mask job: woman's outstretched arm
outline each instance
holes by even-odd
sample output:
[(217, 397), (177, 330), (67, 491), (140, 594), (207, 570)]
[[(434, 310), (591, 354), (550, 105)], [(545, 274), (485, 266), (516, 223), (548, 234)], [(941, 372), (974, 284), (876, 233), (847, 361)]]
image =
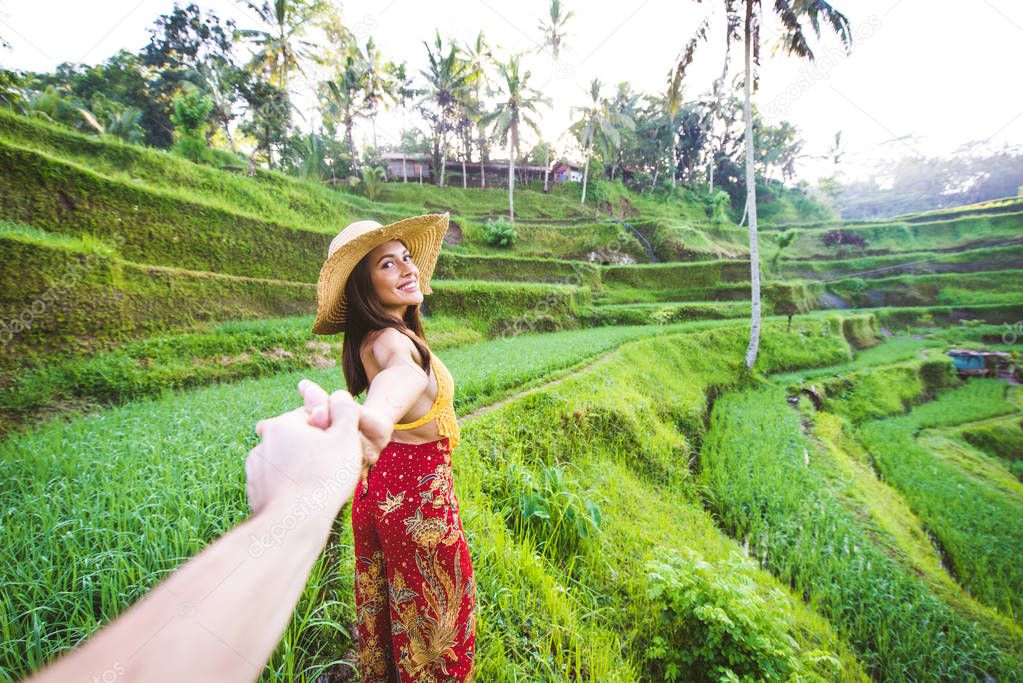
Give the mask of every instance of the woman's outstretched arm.
[(410, 338), (393, 328), (386, 328), (372, 341), (371, 352), (380, 370), (373, 379), (362, 407), (362, 415), (359, 426), (363, 435), (364, 451), (364, 468), (375, 463), (381, 451), (389, 442), (394, 426), (408, 411), (428, 386), (428, 376), (414, 358), (418, 353)]

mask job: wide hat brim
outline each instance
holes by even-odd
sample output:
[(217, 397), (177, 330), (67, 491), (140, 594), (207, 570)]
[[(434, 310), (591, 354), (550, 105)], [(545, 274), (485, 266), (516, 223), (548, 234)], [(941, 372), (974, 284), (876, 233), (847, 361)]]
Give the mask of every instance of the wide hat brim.
[(433, 293), (430, 282), (449, 224), (449, 213), (422, 215), (408, 218), (364, 232), (342, 243), (327, 259), (321, 269), (317, 285), (317, 312), (311, 333), (322, 335), (336, 334), (343, 331), (347, 312), (345, 284), (358, 263), (377, 246), (394, 239), (399, 239), (403, 241), (419, 271), (419, 289), (425, 295)]

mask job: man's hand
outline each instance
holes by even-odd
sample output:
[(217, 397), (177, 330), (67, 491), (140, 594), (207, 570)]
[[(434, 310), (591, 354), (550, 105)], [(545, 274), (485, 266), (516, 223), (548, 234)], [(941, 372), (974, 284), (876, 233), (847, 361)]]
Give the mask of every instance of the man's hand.
[[(390, 441), (393, 430), (393, 425), (387, 416), (360, 405), (360, 417), (358, 427), (360, 432), (363, 460), (360, 481), (367, 475), (369, 467), (376, 463), (380, 453)], [(327, 392), (312, 380), (304, 379), (299, 382), (298, 388), (304, 399), (304, 405), (309, 424), (324, 429), (331, 425), (332, 417), (327, 401)]]
[[(339, 390), (328, 396), (324, 393), (316, 399), (319, 410), (314, 417), (307, 413), (307, 405), (257, 423), (256, 431), (262, 438), (261, 443), (251, 450), (246, 462), (247, 493), (253, 512), (258, 513), (272, 502), (308, 495), (321, 488), (339, 501), (338, 507), (354, 493), (362, 454), (359, 432), (360, 407), (347, 391)], [(321, 421), (324, 410), (331, 419), (324, 429), (310, 423), (312, 416)]]

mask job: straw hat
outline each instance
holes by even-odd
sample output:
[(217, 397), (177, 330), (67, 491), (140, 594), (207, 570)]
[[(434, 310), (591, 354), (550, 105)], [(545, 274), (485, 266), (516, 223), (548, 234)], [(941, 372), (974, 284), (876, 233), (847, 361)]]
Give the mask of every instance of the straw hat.
[(335, 334), (343, 331), (347, 309), (347, 303), (344, 291), (346, 282), (360, 260), (378, 246), (390, 240), (401, 239), (406, 245), (413, 261), (419, 270), (419, 288), (424, 295), (432, 293), (430, 282), (449, 224), (449, 213), (429, 214), (407, 218), (385, 226), (373, 220), (363, 220), (351, 223), (332, 240), (328, 250), (328, 256), (320, 271), (317, 287), (317, 312), (312, 332), (319, 335)]

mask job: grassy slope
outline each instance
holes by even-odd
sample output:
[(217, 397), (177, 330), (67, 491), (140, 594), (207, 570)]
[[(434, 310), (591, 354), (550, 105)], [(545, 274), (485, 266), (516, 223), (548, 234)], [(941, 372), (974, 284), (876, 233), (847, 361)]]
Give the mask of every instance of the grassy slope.
[[(708, 331), (659, 336), (625, 346), (597, 368), (491, 411), (466, 427), (455, 467), (481, 593), (479, 666), (487, 680), (511, 680), (516, 676), (560, 679), (568, 675), (562, 667), (602, 680), (633, 680), (644, 665), (634, 644), (651, 637), (643, 584), (635, 565), (655, 545), (692, 547), (715, 561), (737, 554), (739, 548), (718, 533), (694, 493), (685, 466), (700, 438), (708, 388), (733, 382), (743, 349), (739, 331), (719, 324)], [(252, 444), (251, 424), (257, 417), (282, 411), (294, 402), (297, 378), (307, 375), (331, 388), (330, 371), (280, 374), (137, 403), (66, 424), (56, 422), (6, 442), (2, 449), (4, 527), (11, 539), (2, 552), (26, 560), (2, 562), (7, 587), (0, 607), (6, 628), (4, 670), (18, 676), (95, 629), (99, 622), (119, 612), (185, 558), (246, 515), (242, 472), (233, 464)], [(318, 564), (298, 612), (271, 665), (282, 678), (321, 666), (351, 648), (334, 628), (352, 621), (350, 531), (343, 515), (334, 542)], [(498, 513), (518, 504), (521, 483), (513, 472), (530, 471), (536, 479), (552, 466), (566, 470), (569, 489), (600, 502), (603, 532), (573, 546), (548, 545), (544, 555), (535, 550), (544, 532), (520, 528)], [(761, 594), (775, 610), (785, 610), (800, 648), (823, 648), (838, 654), (849, 679), (856, 678), (857, 664), (823, 621), (795, 600), (772, 593), (779, 585), (762, 572), (752, 572)], [(765, 331), (763, 360), (774, 369), (849, 358), (841, 336), (781, 332), (772, 325)], [(473, 381), (471, 366), (494, 373), (494, 362), (467, 349), (464, 357), (447, 353), (462, 394), (493, 385), (485, 374)], [(653, 354), (663, 361), (640, 374), (641, 360)], [(506, 382), (523, 382), (511, 367), (502, 366)], [(578, 348), (579, 341), (566, 340), (561, 349)], [(824, 334), (833, 325), (813, 323)], [(26, 505), (42, 514), (25, 515)], [(323, 591), (337, 600), (323, 603)]]
[(1004, 676), (1018, 668), (1020, 643), (1015, 654), (1002, 652), (990, 643), (990, 634), (935, 597), (912, 573), (891, 558), (873, 538), (868, 516), (845, 502), (855, 490), (835, 469), (834, 459), (812, 449), (798, 415), (786, 403), (781, 386), (771, 387), (728, 394), (715, 404), (709, 434), (702, 453), (702, 481), (708, 486), (708, 502), (726, 530), (749, 543), (750, 552), (782, 580), (790, 582), (850, 640), (872, 675), (882, 680), (982, 680), (985, 673)]
[(1019, 411), (1019, 406), (1005, 398), (1006, 384), (995, 379), (976, 380), (904, 415), (862, 425), (858, 431), (859, 438), (869, 450), (881, 474), (902, 492), (913, 509), (936, 536), (944, 550), (959, 581), (979, 600), (1001, 611), (1009, 617), (1023, 622), (1023, 573), (1017, 555), (1023, 544), (1023, 534), (1018, 523), (1023, 516), (1023, 494), (1002, 466), (994, 463), (985, 463), (980, 468), (963, 449), (949, 449), (941, 440), (916, 438), (920, 429), (936, 426), (949, 426)]

